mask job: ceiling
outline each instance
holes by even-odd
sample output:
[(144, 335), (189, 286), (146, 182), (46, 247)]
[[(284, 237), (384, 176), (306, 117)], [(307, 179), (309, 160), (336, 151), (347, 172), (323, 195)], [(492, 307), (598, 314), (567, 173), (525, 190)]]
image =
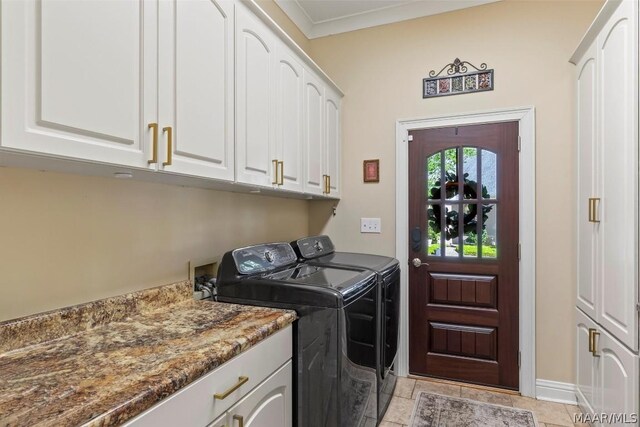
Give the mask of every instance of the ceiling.
[(500, 0), (275, 0), (280, 7), (293, 21), (307, 37), (311, 39), (395, 22), (467, 8), (494, 2)]

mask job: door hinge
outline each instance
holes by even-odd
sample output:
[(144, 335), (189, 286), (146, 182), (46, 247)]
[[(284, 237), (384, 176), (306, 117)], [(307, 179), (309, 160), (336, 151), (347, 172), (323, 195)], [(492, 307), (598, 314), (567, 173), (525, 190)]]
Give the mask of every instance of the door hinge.
[(518, 142), (517, 149), (519, 153), (521, 150), (521, 136), (518, 136)]
[(518, 351), (518, 368), (522, 367), (521, 366), (521, 353), (522, 352)]
[(413, 141), (413, 135), (409, 134), (407, 137), (407, 141), (409, 142)]
[(517, 258), (519, 262), (521, 259), (521, 243), (518, 243), (517, 250)]

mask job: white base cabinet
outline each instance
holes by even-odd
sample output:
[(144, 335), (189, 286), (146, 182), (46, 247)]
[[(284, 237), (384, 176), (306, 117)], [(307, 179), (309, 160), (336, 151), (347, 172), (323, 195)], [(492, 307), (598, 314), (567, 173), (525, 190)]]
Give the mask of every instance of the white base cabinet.
[(245, 426), (264, 427), (277, 426), (290, 427), (292, 422), (292, 327), (289, 326), (227, 362), (201, 378), (170, 396), (123, 425), (130, 427), (170, 427), (177, 426), (210, 427), (231, 426), (238, 427), (241, 423)]
[[(640, 389), (639, 373), (639, 357), (628, 349), (618, 340), (578, 309), (577, 314), (577, 401), (584, 414), (620, 414), (630, 421), (633, 414), (640, 415), (640, 404), (637, 393)], [(621, 420), (610, 425), (624, 425)], [(607, 423), (594, 423), (601, 426)]]

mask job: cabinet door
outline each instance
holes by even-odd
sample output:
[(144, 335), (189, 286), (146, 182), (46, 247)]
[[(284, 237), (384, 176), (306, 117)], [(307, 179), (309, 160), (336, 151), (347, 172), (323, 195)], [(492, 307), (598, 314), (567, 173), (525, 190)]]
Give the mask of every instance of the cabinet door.
[(152, 136), (146, 125), (157, 121), (156, 101), (157, 43), (157, 2), (121, 0), (95, 2), (65, 0), (53, 1), (24, 0), (2, 2), (2, 89), (2, 147), (58, 156), (142, 168), (147, 168)]
[(227, 427), (227, 415), (226, 413), (224, 414), (207, 426), (208, 427)]
[(275, 40), (271, 30), (242, 4), (237, 2), (236, 7), (236, 146), (237, 153), (236, 164), (237, 181), (244, 183), (271, 187), (275, 181), (275, 171), (274, 160), (276, 160), (273, 134), (275, 129), (274, 122), (274, 79), (273, 74), (275, 58), (274, 48)]
[[(228, 180), (234, 180), (234, 71), (233, 66), (234, 32), (234, 5), (232, 0), (172, 0), (160, 2), (159, 68), (160, 120), (160, 156), (161, 168), (168, 172)], [(171, 127), (172, 140), (169, 148), (169, 134), (165, 129)]]
[(596, 327), (595, 323), (579, 309), (576, 309), (577, 315), (577, 355), (576, 364), (577, 371), (576, 380), (576, 384), (578, 403), (583, 413), (594, 413), (599, 404), (596, 400), (599, 396), (596, 389), (596, 383), (595, 358), (589, 350), (589, 329)]
[(596, 319), (597, 281), (597, 258), (596, 254), (599, 223), (591, 222), (590, 211), (592, 204), (592, 198), (600, 197), (596, 186), (597, 176), (596, 161), (598, 157), (596, 139), (596, 74), (597, 70), (596, 61), (596, 44), (594, 43), (577, 66), (577, 149), (578, 153), (577, 196), (578, 227), (577, 234), (577, 279), (578, 284), (577, 305), (592, 318)]
[(323, 114), (324, 106), (324, 86), (320, 80), (313, 74), (305, 68), (304, 72), (303, 105), (304, 152), (305, 172), (304, 188), (307, 193), (323, 195), (325, 192), (324, 182), (325, 168), (324, 161), (325, 157), (324, 120)]
[(638, 263), (637, 240), (638, 181), (637, 168), (638, 91), (637, 82), (638, 71), (637, 26), (637, 1), (623, 1), (602, 31), (598, 38), (599, 117), (600, 165), (601, 202), (597, 213), (600, 217), (601, 259), (599, 263), (602, 269), (597, 321), (630, 348), (637, 349), (638, 321), (635, 305), (637, 298), (637, 278), (636, 272)]
[(329, 195), (335, 197), (340, 197), (340, 179), (341, 135), (340, 105), (341, 101), (340, 95), (328, 88), (325, 91), (325, 122), (326, 154), (326, 165), (325, 167), (326, 173), (329, 177)]
[(302, 119), (303, 115), (302, 106), (303, 70), (299, 60), (281, 43), (277, 49), (277, 57), (275, 75), (277, 80), (276, 89), (276, 140), (279, 146), (277, 152), (278, 160), (282, 162), (282, 187), (288, 190), (303, 192), (303, 136)]
[[(639, 395), (640, 389), (638, 365), (638, 356), (633, 354), (621, 343), (605, 331), (601, 330), (597, 342), (597, 349), (600, 356), (596, 362), (598, 371), (599, 395), (600, 407), (595, 410), (600, 413), (615, 414), (639, 414)], [(623, 422), (615, 422), (611, 425), (623, 425)]]
[(291, 361), (289, 361), (271, 376), (228, 411), (228, 422), (230, 426), (236, 427), (242, 424), (245, 427), (291, 427), (292, 421), (292, 382)]

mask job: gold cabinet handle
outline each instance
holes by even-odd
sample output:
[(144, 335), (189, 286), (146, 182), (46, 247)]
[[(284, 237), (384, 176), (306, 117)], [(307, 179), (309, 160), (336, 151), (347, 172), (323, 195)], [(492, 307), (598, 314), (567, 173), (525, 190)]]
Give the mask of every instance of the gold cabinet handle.
[(153, 133), (152, 136), (152, 159), (148, 160), (148, 164), (153, 164), (157, 163), (158, 147), (158, 124), (156, 123), (152, 123), (148, 124), (148, 129), (151, 129)]
[(165, 127), (162, 129), (163, 133), (167, 133), (167, 159), (164, 163), (163, 161), (163, 166), (168, 166), (172, 164), (172, 128), (170, 127)]
[(600, 357), (600, 356), (597, 352), (597, 348), (596, 337), (600, 335), (600, 333), (594, 328), (589, 328), (589, 350), (592, 354), (593, 357)]
[(278, 185), (283, 185), (284, 183), (284, 162), (282, 161), (278, 161), (279, 172), (279, 176)]
[(272, 160), (272, 164), (274, 172), (274, 180), (272, 181), (272, 185), (278, 185), (278, 164), (279, 164), (278, 160)]
[(589, 219), (588, 217), (589, 222), (598, 223), (600, 222), (597, 215), (597, 205), (600, 200), (600, 198), (589, 198)]
[(243, 416), (239, 415), (233, 415), (233, 420), (237, 420), (238, 422), (238, 427), (244, 427), (244, 421)]
[(224, 392), (222, 393), (218, 393), (214, 394), (214, 399), (223, 400), (227, 397), (232, 393), (238, 389), (244, 384), (248, 382), (249, 378), (249, 377), (244, 376), (240, 376), (237, 383), (233, 386)]
[(323, 194), (326, 194), (327, 192), (327, 175), (323, 175)]
[(331, 190), (331, 176), (328, 175), (327, 178), (327, 194), (330, 194)]

